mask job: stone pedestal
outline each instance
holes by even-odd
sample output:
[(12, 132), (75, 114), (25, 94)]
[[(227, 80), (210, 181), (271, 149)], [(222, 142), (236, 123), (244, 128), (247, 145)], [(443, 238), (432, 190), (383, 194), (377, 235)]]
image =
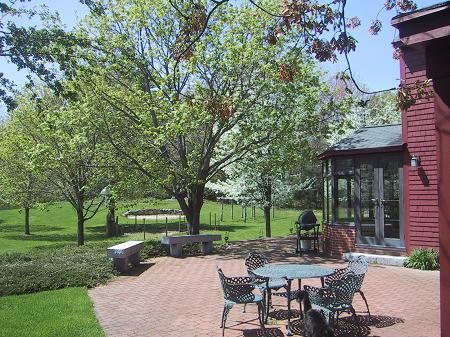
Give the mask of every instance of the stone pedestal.
[(207, 241), (209, 242), (202, 242), (201, 251), (204, 254), (208, 254), (212, 252), (213, 246), (213, 242), (211, 241)]
[(170, 244), (170, 255), (174, 257), (181, 257), (182, 255), (182, 244), (178, 243), (179, 244)]

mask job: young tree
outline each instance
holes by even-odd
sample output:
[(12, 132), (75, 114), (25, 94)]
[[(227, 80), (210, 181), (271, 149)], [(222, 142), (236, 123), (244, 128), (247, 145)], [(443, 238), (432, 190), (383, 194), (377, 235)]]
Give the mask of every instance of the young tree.
[(199, 234), (200, 214), (206, 182), (228, 165), (243, 158), (282, 135), (290, 125), (297, 98), (320, 87), (320, 78), (314, 69), (314, 65), (295, 45), (295, 36), (286, 34), (284, 44), (270, 44), (266, 38), (266, 29), (274, 23), (273, 18), (250, 6), (228, 6), (216, 12), (207, 29), (207, 33), (189, 51), (189, 56), (178, 57), (195, 32), (203, 28), (205, 8), (189, 3), (184, 4), (183, 10), (193, 11), (199, 20), (194, 25), (165, 1), (146, 3), (135, 1), (110, 1), (101, 14), (91, 15), (82, 31), (85, 39), (90, 38), (96, 50), (84, 50), (84, 68), (78, 70), (77, 77), (89, 87), (84, 93), (102, 120), (98, 124), (117, 152), (151, 179), (156, 180), (178, 201), (189, 222), (191, 234)]
[(36, 171), (30, 159), (31, 150), (33, 146), (32, 142), (25, 136), (21, 132), (21, 126), (20, 121), (14, 120), (10, 120), (0, 127), (0, 200), (5, 203), (11, 206), (18, 206), (24, 209), (24, 234), (30, 235), (30, 209), (34, 207), (37, 203), (49, 200), (52, 191), (46, 183), (43, 172)]
[(37, 170), (46, 172), (47, 184), (52, 185), (72, 206), (76, 212), (77, 218), (77, 245), (84, 245), (84, 224), (96, 214), (100, 208), (103, 200), (99, 200), (99, 194), (101, 190), (108, 182), (98, 164), (101, 157), (100, 148), (103, 143), (99, 133), (86, 119), (88, 107), (79, 101), (65, 101), (53, 95), (49, 89), (44, 87), (36, 87), (33, 92), (27, 91), (17, 98), (18, 107), (11, 112), (10, 119), (18, 122), (22, 125), (21, 134), (31, 146), (31, 152), (30, 159)]

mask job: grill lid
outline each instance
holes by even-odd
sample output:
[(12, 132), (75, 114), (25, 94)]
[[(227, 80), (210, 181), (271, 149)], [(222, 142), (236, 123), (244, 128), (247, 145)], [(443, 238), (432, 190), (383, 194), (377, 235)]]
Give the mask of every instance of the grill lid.
[(297, 222), (295, 223), (302, 225), (312, 224), (316, 224), (317, 220), (317, 219), (313, 211), (311, 210), (306, 210), (306, 211), (302, 213), (299, 217)]

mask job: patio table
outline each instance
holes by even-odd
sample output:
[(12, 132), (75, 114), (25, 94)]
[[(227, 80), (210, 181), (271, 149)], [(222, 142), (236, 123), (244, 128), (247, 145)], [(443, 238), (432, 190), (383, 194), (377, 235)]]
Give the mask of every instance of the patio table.
[[(299, 291), (301, 291), (301, 279), (320, 278), (323, 286), (324, 284), (324, 277), (334, 274), (335, 270), (331, 268), (327, 268), (316, 265), (288, 264), (268, 264), (264, 266), (256, 269), (252, 272), (261, 277), (266, 278), (267, 282), (271, 278), (284, 278), (287, 282), (286, 288), (287, 296), (288, 314), (287, 335), (292, 337), (292, 329), (290, 321), (291, 311), (290, 301), (292, 280), (298, 279)], [(267, 312), (268, 314), (268, 307)]]

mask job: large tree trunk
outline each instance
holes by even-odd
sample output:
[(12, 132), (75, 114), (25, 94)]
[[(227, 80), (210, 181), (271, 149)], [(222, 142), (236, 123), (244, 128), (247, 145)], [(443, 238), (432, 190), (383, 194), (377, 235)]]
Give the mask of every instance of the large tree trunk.
[(203, 205), (203, 200), (205, 184), (201, 184), (197, 185), (193, 185), (188, 192), (187, 201), (183, 194), (175, 194), (175, 198), (176, 198), (179, 204), (181, 209), (184, 213), (188, 222), (189, 234), (195, 235), (200, 233), (200, 217), (201, 209)]
[(82, 209), (77, 209), (77, 242), (78, 246), (80, 246), (84, 245), (84, 223), (85, 221)]
[(29, 207), (25, 207), (25, 217), (24, 232), (26, 235), (30, 235), (30, 209)]

